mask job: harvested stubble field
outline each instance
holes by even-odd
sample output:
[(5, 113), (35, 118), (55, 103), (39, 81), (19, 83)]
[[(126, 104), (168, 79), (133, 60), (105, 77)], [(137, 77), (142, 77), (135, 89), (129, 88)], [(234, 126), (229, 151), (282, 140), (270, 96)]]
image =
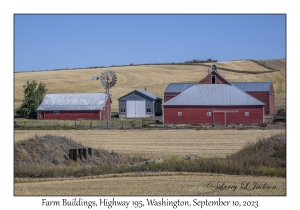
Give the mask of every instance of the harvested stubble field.
[(153, 195), (170, 196), (206, 195), (219, 196), (225, 195), (232, 196), (241, 196), (246, 195), (265, 196), (286, 195), (286, 179), (274, 177), (263, 177), (243, 176), (201, 173), (173, 172), (159, 172), (155, 173), (138, 173), (118, 174), (79, 178), (49, 179), (15, 179), (14, 192), (15, 196), (23, 195), (32, 196), (44, 195), (45, 196), (77, 196), (81, 195), (88, 196), (99, 196), (103, 195), (108, 196), (149, 196)]
[(147, 158), (158, 157), (162, 158), (171, 156), (173, 155), (178, 156), (193, 155), (203, 157), (224, 157), (239, 150), (247, 144), (255, 142), (262, 138), (266, 138), (279, 133), (283, 133), (286, 131), (284, 130), (216, 130), (134, 130), (53, 130), (16, 130), (14, 133), (15, 142), (33, 137), (35, 135), (41, 136), (47, 134), (63, 136), (69, 137), (78, 142), (88, 147), (101, 148), (111, 151), (117, 152), (121, 154), (140, 155)]

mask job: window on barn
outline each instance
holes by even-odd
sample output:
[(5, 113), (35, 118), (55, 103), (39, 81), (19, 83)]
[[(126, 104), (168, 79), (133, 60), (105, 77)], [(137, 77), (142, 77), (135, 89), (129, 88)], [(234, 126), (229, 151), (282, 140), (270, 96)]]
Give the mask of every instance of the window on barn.
[(216, 76), (214, 75), (212, 75), (212, 84), (216, 84)]
[(211, 112), (207, 112), (207, 116), (211, 116)]
[(182, 112), (178, 112), (178, 116), (182, 116)]
[(122, 110), (121, 108), (121, 112), (125, 112), (125, 111), (124, 107)]
[(147, 108), (147, 112), (151, 112), (151, 108)]
[(249, 112), (245, 112), (245, 116), (249, 116)]
[(54, 111), (54, 115), (59, 115), (59, 111)]

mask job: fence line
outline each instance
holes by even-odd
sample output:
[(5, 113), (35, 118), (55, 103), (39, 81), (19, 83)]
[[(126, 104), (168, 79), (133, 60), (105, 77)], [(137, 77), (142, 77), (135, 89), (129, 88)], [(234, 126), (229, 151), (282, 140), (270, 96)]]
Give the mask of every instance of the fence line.
[(123, 120), (114, 119), (110, 120), (72, 120), (74, 121), (68, 120), (24, 120), (26, 121), (17, 120), (16, 123), (15, 128), (41, 128), (48, 129), (46, 128), (53, 129), (88, 129), (129, 129), (142, 128), (152, 124), (158, 124), (157, 120)]

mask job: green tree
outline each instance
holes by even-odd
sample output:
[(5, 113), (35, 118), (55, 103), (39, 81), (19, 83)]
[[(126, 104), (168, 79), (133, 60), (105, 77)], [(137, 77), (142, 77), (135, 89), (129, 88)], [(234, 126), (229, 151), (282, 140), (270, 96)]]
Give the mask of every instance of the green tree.
[(24, 98), (22, 102), (21, 106), (16, 109), (16, 113), (19, 115), (22, 115), (27, 118), (37, 118), (37, 114), (36, 110), (41, 103), (47, 91), (46, 86), (43, 82), (38, 83), (34, 80), (30, 81), (28, 80), (24, 86), (23, 84), (24, 92)]

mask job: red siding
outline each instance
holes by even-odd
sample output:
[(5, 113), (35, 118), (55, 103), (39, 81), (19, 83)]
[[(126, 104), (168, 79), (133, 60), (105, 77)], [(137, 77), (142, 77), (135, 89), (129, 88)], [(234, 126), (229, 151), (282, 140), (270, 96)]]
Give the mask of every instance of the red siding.
[(164, 103), (168, 101), (178, 95), (182, 93), (165, 93), (164, 99)]
[(44, 111), (44, 119), (55, 119), (70, 120), (87, 119), (99, 119), (99, 115), (100, 111), (59, 111), (59, 114), (54, 114), (54, 111)]
[(270, 94), (269, 92), (246, 92), (250, 95), (266, 104), (264, 108), (265, 110), (265, 114), (269, 115), (273, 115), (275, 110), (273, 109), (275, 108), (274, 105), (274, 94)]
[[(264, 118), (263, 107), (250, 107), (252, 106), (246, 107), (184, 107), (164, 106), (164, 123), (169, 124), (178, 124), (178, 123), (182, 124), (203, 123), (207, 123), (220, 122), (225, 123), (225, 117), (226, 115), (226, 123), (264, 123)], [(212, 112), (215, 111), (227, 111), (225, 115), (223, 112)], [(182, 116), (178, 116), (178, 112), (182, 112)], [(207, 112), (211, 112), (211, 116), (207, 116)], [(249, 112), (249, 116), (245, 116), (245, 112)], [(239, 112), (232, 112), (237, 111)]]
[(271, 106), (270, 104), (270, 109), (269, 113), (270, 115), (274, 115), (275, 113), (275, 95), (274, 94), (270, 94), (270, 102)]
[(199, 84), (212, 84), (212, 75), (215, 75), (216, 77), (216, 83), (214, 84), (231, 84), (229, 83), (222, 77), (214, 71), (213, 71), (209, 74), (198, 83)]
[(111, 118), (110, 117), (111, 109), (111, 101), (110, 99), (106, 101), (106, 104), (103, 108), (100, 114), (101, 116), (100, 115), (100, 120), (107, 119)]
[[(225, 114), (224, 112), (214, 112), (213, 114), (212, 112), (213, 118), (213, 122), (218, 123), (225, 123)], [(229, 114), (227, 113), (226, 113), (227, 116)]]
[(269, 98), (270, 103), (270, 107), (269, 114), (271, 115), (275, 114), (275, 95), (273, 85), (273, 83), (270, 88), (270, 94), (269, 92), (270, 96), (269, 94), (270, 100)]

